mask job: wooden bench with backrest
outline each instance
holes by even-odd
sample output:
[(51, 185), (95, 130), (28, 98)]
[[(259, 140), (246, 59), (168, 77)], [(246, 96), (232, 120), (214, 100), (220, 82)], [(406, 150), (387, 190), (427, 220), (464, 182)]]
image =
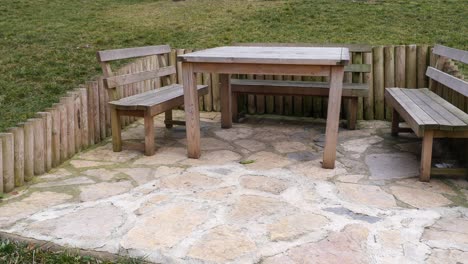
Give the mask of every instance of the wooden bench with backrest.
[[(166, 128), (170, 128), (174, 124), (184, 124), (184, 122), (172, 120), (172, 109), (179, 106), (183, 105), (184, 101), (183, 96), (183, 87), (181, 84), (171, 83), (170, 75), (175, 74), (176, 70), (175, 66), (168, 66), (167, 59), (164, 55), (171, 53), (171, 48), (167, 45), (161, 45), (157, 46), (152, 46), (101, 51), (97, 51), (97, 58), (102, 68), (104, 76), (104, 86), (108, 89), (110, 101), (111, 123), (113, 150), (116, 152), (122, 151), (121, 127), (121, 116), (135, 116), (144, 118), (145, 140), (143, 147), (146, 155), (152, 155), (155, 153), (154, 130), (154, 116), (164, 112)], [(151, 70), (119, 75), (113, 72), (111, 68), (110, 62), (118, 60), (143, 57), (147, 56), (157, 56), (156, 62), (160, 66), (155, 69)], [(154, 82), (156, 86), (147, 91), (127, 97), (120, 98), (117, 88), (131, 84), (161, 78), (163, 85), (161, 88), (159, 82)], [(208, 93), (207, 85), (198, 85), (197, 87), (199, 96), (203, 95)]]
[[(237, 121), (239, 117), (237, 102), (238, 94), (255, 94), (268, 95), (291, 96), (313, 96), (328, 97), (329, 93), (329, 82), (323, 82), (299, 81), (273, 80), (232, 79), (231, 79), (232, 101), (232, 106), (233, 120)], [(342, 97), (348, 99), (348, 115), (347, 117), (349, 129), (355, 129), (356, 125), (358, 106), (358, 98), (368, 97), (369, 91), (369, 87), (367, 83), (351, 83), (343, 83)], [(372, 47), (365, 45), (329, 45), (295, 44), (275, 44), (277, 43), (247, 44), (242, 43), (234, 45), (245, 46), (285, 46), (298, 47), (303, 46), (326, 47), (347, 47), (350, 52), (372, 53)], [(345, 66), (345, 73), (362, 74), (371, 72), (371, 64), (350, 64)]]
[[(404, 119), (413, 132), (419, 137), (422, 137), (422, 150), (420, 168), (420, 181), (429, 181), (431, 174), (440, 174), (436, 168), (431, 167), (433, 138), (468, 138), (468, 114), (453, 105), (432, 91), (438, 85), (442, 85), (449, 88), (458, 93), (466, 98), (468, 95), (468, 83), (441, 70), (446, 59), (451, 59), (464, 63), (468, 63), (468, 52), (439, 45), (435, 45), (433, 53), (439, 56), (434, 67), (428, 67), (426, 73), (430, 80), (429, 88), (416, 89), (398, 88), (386, 88), (385, 93), (386, 102), (393, 107), (392, 130), (392, 135), (397, 136), (399, 132), (408, 132), (407, 129), (399, 127), (400, 117)], [(444, 169), (443, 174), (453, 174), (461, 169), (454, 170), (448, 169)], [(466, 169), (462, 169), (462, 174), (466, 174)]]

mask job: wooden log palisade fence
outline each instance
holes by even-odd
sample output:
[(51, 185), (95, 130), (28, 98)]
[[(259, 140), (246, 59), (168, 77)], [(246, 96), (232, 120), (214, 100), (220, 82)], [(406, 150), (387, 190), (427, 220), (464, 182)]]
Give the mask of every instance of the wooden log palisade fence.
[[(0, 134), (0, 194), (7, 193), (33, 179), (34, 176), (40, 175), (58, 166), (79, 152), (106, 139), (111, 134), (110, 123), (110, 112), (107, 105), (109, 98), (101, 77), (69, 92), (50, 108), (38, 113), (35, 118), (31, 118)], [(384, 87), (397, 87), (420, 88), (429, 86), (425, 73), (427, 65), (434, 65), (436, 58), (431, 53), (431, 49), (429, 45), (376, 46), (354, 45), (350, 58), (354, 64), (372, 64), (370, 73), (363, 74), (345, 73), (345, 82), (369, 83), (369, 97), (359, 99), (358, 119), (391, 120), (391, 112), (384, 102)], [(320, 117), (326, 117), (327, 99), (316, 97), (247, 95), (239, 99), (239, 108), (250, 114), (273, 114)], [(199, 83), (209, 85), (209, 93), (199, 100), (200, 110), (209, 111), (220, 111), (219, 75), (198, 74), (197, 79)], [(119, 74), (129, 73), (157, 69), (162, 61), (153, 56), (139, 59), (121, 68)], [(160, 87), (161, 80), (156, 80), (127, 85), (119, 88), (119, 96), (128, 96)], [(437, 86), (434, 91), (461, 109), (468, 113), (468, 99), (441, 86)], [(182, 82), (181, 65), (176, 59), (177, 55), (192, 52), (188, 49), (176, 49), (166, 59), (170, 65), (176, 65), (177, 73), (171, 76), (172, 82)], [(257, 76), (235, 76), (239, 78), (321, 81), (320, 77)], [(462, 78), (457, 66), (451, 61), (447, 61), (444, 66), (445, 71)], [(126, 126), (136, 120), (131, 117), (123, 117), (122, 125)], [(346, 107), (342, 107), (344, 118)]]

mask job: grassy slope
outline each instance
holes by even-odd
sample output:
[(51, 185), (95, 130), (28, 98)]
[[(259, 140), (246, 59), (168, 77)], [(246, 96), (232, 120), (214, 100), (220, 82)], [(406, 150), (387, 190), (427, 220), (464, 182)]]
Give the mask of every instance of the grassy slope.
[(57, 101), (62, 94), (101, 72), (94, 58), (95, 50), (167, 43), (175, 47), (204, 48), (236, 42), (302, 42), (325, 43), (358, 43), (379, 44), (440, 43), (468, 50), (468, 19), (468, 3), (462, 0), (368, 0), (296, 0), (282, 1), (248, 0), (188, 0), (183, 2), (138, 0), (0, 0), (0, 131), (30, 116)]

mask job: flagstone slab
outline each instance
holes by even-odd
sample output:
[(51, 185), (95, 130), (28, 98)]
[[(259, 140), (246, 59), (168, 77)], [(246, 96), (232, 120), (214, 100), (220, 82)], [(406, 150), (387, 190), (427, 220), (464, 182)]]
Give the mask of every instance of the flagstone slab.
[(116, 164), (112, 162), (107, 162), (95, 161), (85, 160), (75, 159), (70, 161), (70, 164), (74, 167), (79, 169), (84, 168), (95, 167), (108, 166)]
[(214, 132), (215, 135), (220, 138), (227, 141), (235, 141), (241, 139), (249, 138), (253, 134), (253, 130), (251, 128), (245, 127), (236, 127), (236, 125), (234, 125), (234, 127), (230, 129), (221, 129)]
[[(200, 140), (200, 146), (201, 150), (209, 151), (212, 150), (232, 150), (235, 148), (226, 142), (218, 139), (212, 138), (202, 137)], [(185, 138), (180, 140), (179, 141), (179, 142), (185, 145), (187, 144), (187, 139)]]
[(292, 161), (283, 156), (270, 152), (264, 151), (262, 151), (249, 156), (246, 160), (254, 162), (245, 165), (248, 169), (257, 170), (268, 170), (277, 168), (281, 168), (289, 165), (293, 162)]
[(165, 250), (174, 246), (193, 232), (197, 227), (205, 222), (210, 215), (209, 211), (189, 203), (180, 203), (160, 208), (155, 210), (139, 219), (135, 226), (122, 238), (120, 245), (125, 249), (139, 250), (143, 252), (150, 250)]
[(175, 164), (183, 160), (187, 159), (187, 152), (186, 148), (182, 147), (163, 147), (158, 149), (154, 155), (150, 156), (143, 156), (135, 160), (133, 164), (136, 165), (170, 165)]
[(323, 216), (316, 214), (310, 213), (301, 214), (293, 215), (281, 218), (278, 222), (268, 225), (269, 239), (273, 241), (285, 241), (295, 239), (304, 234), (314, 231), (318, 231), (322, 228), (329, 222), (327, 218)]
[(465, 263), (468, 259), (468, 251), (463, 251), (454, 249), (452, 250), (434, 249), (426, 261), (426, 263), (431, 264), (450, 263), (454, 263), (458, 264)]
[(349, 140), (340, 145), (344, 146), (343, 147), (345, 151), (361, 153), (365, 152), (368, 147), (372, 145), (380, 142), (384, 139), (378, 136), (371, 136), (371, 137)]
[(389, 188), (393, 194), (396, 198), (405, 203), (417, 208), (425, 208), (445, 206), (451, 204), (452, 202), (441, 194), (430, 191), (418, 189), (418, 188), (405, 187), (401, 186), (393, 186)]
[(208, 188), (221, 184), (222, 180), (216, 178), (210, 177), (200, 173), (194, 172), (187, 172), (180, 175), (171, 176), (161, 179), (161, 188), (176, 189), (192, 190), (196, 190)]
[(275, 150), (281, 153), (288, 153), (293, 152), (304, 151), (309, 149), (306, 145), (300, 142), (290, 141), (280, 141), (282, 142), (277, 142), (273, 143)]
[(365, 162), (369, 168), (371, 174), (370, 178), (372, 179), (387, 180), (403, 178), (409, 178), (419, 176), (419, 162), (416, 158), (416, 156), (408, 153), (386, 153), (382, 154), (373, 154), (365, 156)]
[(339, 192), (344, 199), (360, 204), (381, 208), (389, 208), (397, 206), (395, 200), (392, 195), (387, 193), (377, 186), (348, 183), (336, 183)]
[(8, 203), (0, 203), (0, 227), (9, 225), (17, 221), (42, 210), (65, 202), (73, 198), (73, 196), (68, 194), (48, 191), (43, 192), (34, 192), (29, 196), (21, 200)]
[(220, 201), (224, 199), (227, 199), (236, 189), (236, 187), (232, 186), (228, 186), (230, 187), (223, 187), (218, 189), (207, 191), (202, 192), (198, 192), (195, 196), (196, 198), (201, 199), (211, 200)]
[(252, 252), (257, 249), (255, 242), (251, 240), (248, 236), (242, 234), (241, 230), (235, 229), (228, 226), (219, 226), (210, 231), (199, 241), (195, 245), (191, 247), (188, 253), (188, 256), (195, 259), (212, 263), (225, 263), (229, 261), (232, 261), (247, 254)]
[(201, 165), (220, 165), (228, 163), (236, 162), (240, 161), (241, 157), (242, 156), (237, 153), (229, 150), (218, 150), (216, 151), (202, 152), (202, 156), (198, 159), (187, 159), (181, 162), (181, 164), (186, 165), (194, 166)]
[(229, 214), (229, 218), (235, 220), (255, 220), (262, 216), (268, 216), (273, 214), (278, 213), (281, 208), (286, 207), (287, 204), (277, 199), (266, 197), (254, 195), (241, 195), (234, 205), (233, 203), (233, 209)]
[(256, 140), (246, 139), (242, 139), (234, 141), (234, 143), (252, 152), (256, 152), (262, 150), (263, 150), (266, 148), (266, 144), (262, 142)]
[(99, 169), (92, 169), (84, 171), (83, 174), (88, 176), (92, 176), (102, 181), (110, 181), (114, 176), (118, 174), (118, 172), (117, 171), (113, 171), (108, 169), (101, 168)]
[(106, 198), (124, 193), (130, 190), (133, 186), (130, 181), (123, 181), (119, 182), (104, 182), (91, 185), (83, 186), (79, 188), (81, 192), (80, 195), (80, 201), (94, 201), (100, 199)]
[(150, 168), (120, 168), (122, 169), (117, 169), (117, 171), (124, 173), (128, 175), (139, 185), (141, 185), (151, 181), (155, 180), (154, 173), (155, 175), (155, 170)]
[(125, 212), (111, 204), (104, 204), (94, 207), (84, 208), (75, 212), (54, 218), (36, 222), (29, 225), (23, 232), (27, 234), (43, 236), (61, 240), (68, 245), (72, 247), (79, 247), (88, 249), (101, 248), (116, 253), (118, 249), (117, 245), (111, 238), (125, 222), (126, 216)]
[(88, 160), (98, 161), (115, 162), (127, 162), (134, 158), (143, 155), (140, 152), (131, 150), (123, 150), (119, 152), (114, 152), (112, 148), (112, 144), (108, 144), (96, 148), (92, 150), (94, 151), (85, 152), (77, 155), (77, 158)]
[(446, 248), (454, 248), (456, 245), (459, 249), (468, 250), (468, 218), (450, 217), (445, 217), (438, 220), (435, 224), (431, 226), (426, 228), (421, 239), (429, 242), (434, 246), (441, 248), (445, 247)]
[(240, 184), (245, 188), (249, 189), (253, 189), (274, 194), (279, 194), (283, 191), (287, 189), (289, 185), (288, 185), (287, 181), (264, 176), (247, 175), (240, 178)]
[(297, 175), (304, 176), (311, 179), (322, 180), (326, 180), (339, 175), (346, 174), (347, 172), (343, 165), (338, 161), (335, 162), (335, 169), (326, 169), (322, 168), (321, 160), (314, 160), (311, 161), (299, 163), (290, 167), (291, 171)]

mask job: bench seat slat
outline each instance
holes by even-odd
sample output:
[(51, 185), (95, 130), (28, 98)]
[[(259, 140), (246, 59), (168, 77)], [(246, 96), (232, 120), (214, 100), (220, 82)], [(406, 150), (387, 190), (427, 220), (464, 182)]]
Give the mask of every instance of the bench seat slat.
[(449, 112), (444, 108), (439, 105), (430, 98), (417, 89), (401, 89), (409, 98), (439, 124), (441, 130), (452, 131), (454, 126), (465, 126), (465, 123)]
[(439, 96), (428, 89), (424, 88), (425, 89), (418, 89), (427, 96), (429, 97), (435, 102), (446, 109), (446, 110), (454, 115), (468, 126), (468, 114), (453, 105)]
[[(462, 129), (467, 127), (467, 123), (464, 122), (461, 118), (468, 116), (468, 115), (464, 113), (457, 115), (454, 114), (438, 102), (433, 99), (438, 95), (433, 93), (433, 97), (428, 96), (431, 92), (426, 88), (421, 89), (406, 89), (404, 90), (407, 94), (410, 93), (412, 94), (427, 105), (426, 109), (428, 109), (427, 113), (431, 112), (430, 116), (437, 120), (434, 116), (438, 116), (440, 120), (441, 130), (455, 130), (458, 128)], [(448, 107), (455, 107), (446, 101)]]
[[(233, 93), (267, 94), (272, 95), (294, 95), (317, 96), (328, 96), (329, 92), (329, 83), (323, 82), (290, 81), (270, 80), (233, 79), (231, 79), (231, 88)], [(368, 97), (368, 85), (361, 83), (344, 83), (342, 95), (344, 97)]]
[[(113, 101), (108, 103), (119, 109), (126, 110), (144, 110), (171, 100), (183, 98), (183, 86), (178, 84), (175, 84), (167, 86), (161, 88), (149, 91), (139, 94), (121, 99), (117, 101)], [(207, 92), (207, 85), (197, 85), (197, 89), (199, 93), (203, 93)]]
[(439, 129), (439, 123), (430, 116), (422, 109), (418, 105), (414, 103), (415, 102), (403, 92), (404, 88), (387, 88), (386, 91), (395, 101), (396, 105), (393, 104), (394, 108), (396, 106), (397, 110), (401, 113), (403, 111), (407, 113), (415, 123), (418, 126), (423, 127), (423, 131), (426, 128)]

